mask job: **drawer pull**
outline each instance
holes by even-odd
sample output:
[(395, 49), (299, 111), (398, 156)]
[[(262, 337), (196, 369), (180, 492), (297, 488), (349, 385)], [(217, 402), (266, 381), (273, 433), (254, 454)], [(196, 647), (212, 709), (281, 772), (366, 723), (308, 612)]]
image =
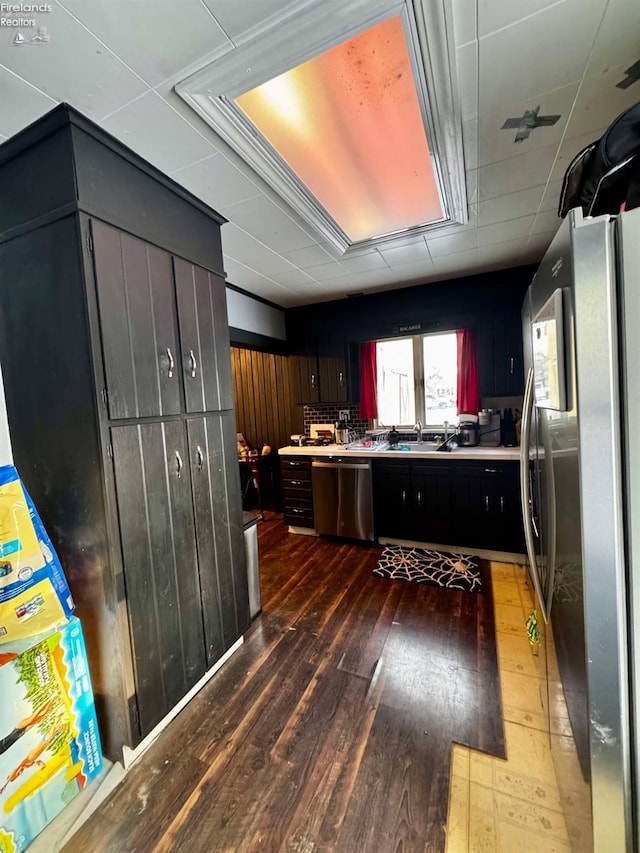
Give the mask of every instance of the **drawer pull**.
[(500, 469), (494, 468), (486, 468), (484, 469), (485, 473), (500, 473)]
[(344, 376), (343, 372), (339, 372), (339, 382), (340, 386), (343, 386), (344, 384)]
[(504, 497), (501, 496), (500, 499), (500, 510), (502, 514), (504, 511)]
[(292, 468), (299, 468), (301, 463), (297, 462), (289, 462), (288, 465)]
[(306, 511), (303, 509), (295, 508), (291, 508), (291, 512), (295, 514), (305, 514)]
[(512, 356), (510, 359), (510, 374), (513, 374), (514, 372), (514, 359)]
[(417, 492), (417, 502), (418, 508), (421, 508), (421, 492), (419, 489)]
[(291, 484), (289, 485), (300, 486), (304, 485), (304, 481), (291, 479), (289, 482)]
[(402, 494), (402, 501), (403, 505), (406, 505), (406, 490), (402, 490), (401, 496)]
[(489, 496), (485, 496), (485, 509), (488, 513), (489, 511)]

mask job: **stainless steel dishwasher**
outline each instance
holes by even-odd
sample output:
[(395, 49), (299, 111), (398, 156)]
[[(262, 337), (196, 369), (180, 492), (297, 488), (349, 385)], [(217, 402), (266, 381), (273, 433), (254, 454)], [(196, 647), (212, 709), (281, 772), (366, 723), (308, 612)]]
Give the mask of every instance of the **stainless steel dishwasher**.
[(372, 488), (372, 469), (370, 460), (338, 457), (313, 458), (312, 465), (312, 483), (314, 518), (314, 525), (316, 533), (370, 541), (374, 540)]

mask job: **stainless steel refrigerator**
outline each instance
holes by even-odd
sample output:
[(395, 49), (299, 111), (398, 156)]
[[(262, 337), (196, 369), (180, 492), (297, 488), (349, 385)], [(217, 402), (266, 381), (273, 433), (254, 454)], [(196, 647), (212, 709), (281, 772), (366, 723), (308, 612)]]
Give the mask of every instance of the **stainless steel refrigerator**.
[(620, 853), (637, 849), (638, 788), (637, 783), (638, 749), (637, 712), (640, 678), (640, 309), (640, 213), (640, 208), (614, 217), (583, 218), (580, 211), (572, 211), (560, 227), (527, 292), (523, 308), (524, 353), (527, 378), (522, 426), (522, 502), (530, 573), (537, 597), (547, 675), (542, 694), (559, 790), (573, 850)]

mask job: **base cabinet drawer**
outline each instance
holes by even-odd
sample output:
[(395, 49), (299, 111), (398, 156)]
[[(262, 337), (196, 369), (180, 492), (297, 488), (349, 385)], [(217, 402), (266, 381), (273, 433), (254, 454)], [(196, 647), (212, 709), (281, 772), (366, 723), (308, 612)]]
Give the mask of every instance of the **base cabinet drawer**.
[(313, 502), (311, 474), (311, 459), (292, 457), (280, 457), (281, 481), (284, 517), (286, 523), (295, 526), (314, 528)]

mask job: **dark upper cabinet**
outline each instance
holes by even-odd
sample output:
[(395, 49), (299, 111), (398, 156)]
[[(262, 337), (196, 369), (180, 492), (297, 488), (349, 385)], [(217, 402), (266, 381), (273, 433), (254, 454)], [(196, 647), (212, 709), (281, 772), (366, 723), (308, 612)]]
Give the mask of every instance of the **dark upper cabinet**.
[(348, 402), (350, 395), (347, 362), (347, 351), (344, 339), (330, 336), (324, 336), (318, 340), (306, 339), (299, 343), (292, 358), (296, 380), (296, 402), (302, 404), (333, 403)]
[(229, 409), (233, 408), (233, 391), (229, 352), (229, 342), (224, 283), (222, 278), (179, 258), (174, 259), (178, 312), (181, 346), (180, 370), (184, 379), (187, 412), (199, 412)]
[(311, 404), (320, 402), (318, 358), (315, 341), (308, 339), (303, 339), (298, 342), (292, 355), (293, 363), (294, 386), (295, 402), (299, 404)]
[(135, 418), (176, 414), (182, 410), (178, 359), (179, 349), (172, 261), (170, 254), (101, 222), (93, 220), (91, 227), (94, 252), (95, 276), (99, 307), (109, 416), (113, 419)]
[[(107, 757), (121, 760), (123, 745), (134, 747), (241, 635), (248, 624), (248, 597), (235, 431), (220, 230), (223, 218), (72, 109), (63, 104), (0, 147), (0, 178), (4, 203), (0, 216), (0, 352), (14, 462), (37, 506), (62, 561), (84, 629), (102, 744)], [(36, 176), (28, 186), (14, 178), (25, 171)]]
[(493, 314), (491, 321), (486, 323), (480, 331), (480, 343), (478, 349), (478, 361), (481, 396), (521, 396), (524, 391), (522, 329), (520, 311), (517, 306), (510, 309), (498, 310)]

